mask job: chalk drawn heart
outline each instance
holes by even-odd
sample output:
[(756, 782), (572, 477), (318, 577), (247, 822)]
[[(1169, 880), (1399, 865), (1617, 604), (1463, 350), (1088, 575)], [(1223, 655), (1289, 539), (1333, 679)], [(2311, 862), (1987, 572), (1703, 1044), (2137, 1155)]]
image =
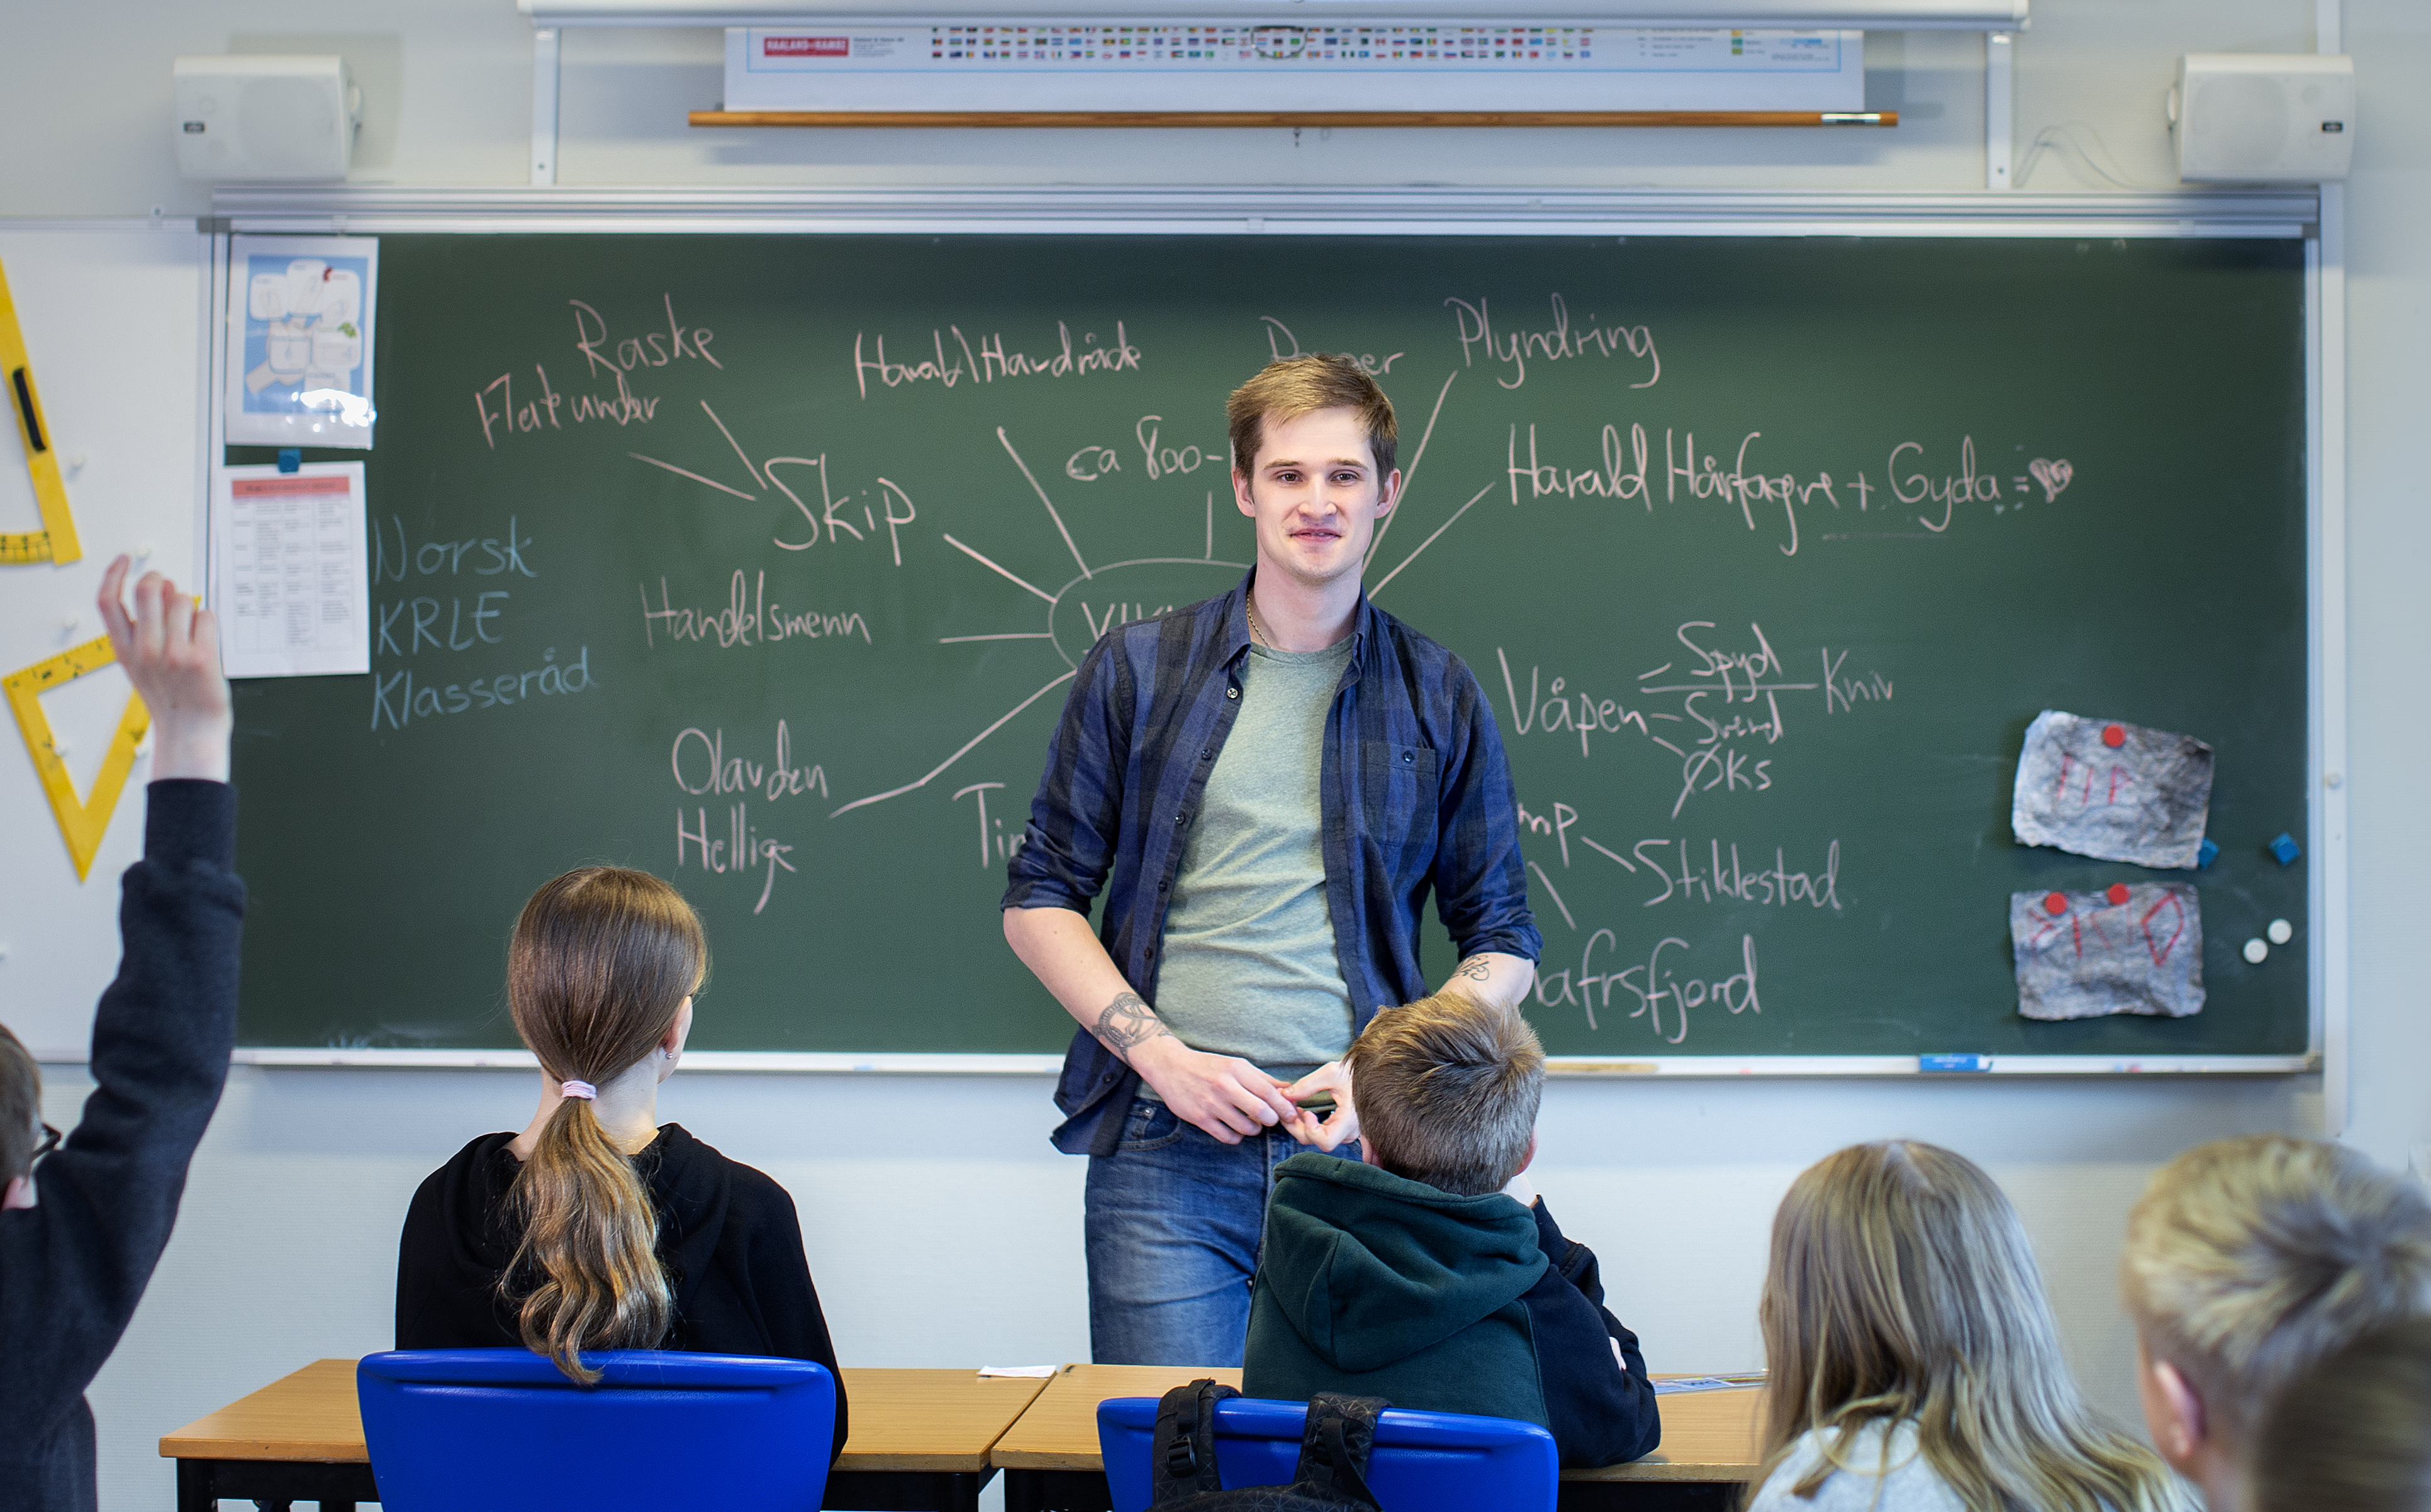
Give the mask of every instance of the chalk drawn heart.
[(2053, 502), (2068, 487), (2072, 478), (2072, 466), (2067, 459), (2054, 460), (2036, 458), (2029, 465), (2028, 472), (2046, 492), (2046, 503)]

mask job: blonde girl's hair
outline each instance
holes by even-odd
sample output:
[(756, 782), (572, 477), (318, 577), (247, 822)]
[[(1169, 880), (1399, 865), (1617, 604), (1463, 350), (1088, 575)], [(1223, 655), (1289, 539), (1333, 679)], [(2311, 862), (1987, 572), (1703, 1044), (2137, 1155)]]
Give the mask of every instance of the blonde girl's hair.
[[(1801, 1436), (1815, 1434), (1819, 1458), (1789, 1489), (1810, 1498), (1835, 1470), (1886, 1474), (1892, 1432), (1913, 1421), (1920, 1455), (1970, 1512), (2171, 1512), (2192, 1505), (2181, 1485), (2154, 1455), (2108, 1423), (2083, 1400), (2063, 1360), (2052, 1314), (2023, 1227), (2003, 1191), (1981, 1169), (1953, 1152), (1922, 1142), (1894, 1140), (1853, 1146), (1828, 1156), (1800, 1175), (1776, 1214), (1760, 1316), (1771, 1386), (1759, 1487), (1779, 1470)], [(1854, 1455), (1859, 1434), (1879, 1425), (1883, 1457)]]
[[(709, 966), (705, 937), (694, 911), (673, 887), (648, 873), (614, 867), (583, 867), (538, 889), (519, 915), (509, 953), (509, 1000), (515, 1027), (549, 1078), (604, 1085), (649, 1055), (676, 1022), (684, 999), (696, 990)], [(672, 1293), (656, 1252), (657, 1221), (646, 1188), (629, 1156), (610, 1138), (587, 1099), (564, 1098), (551, 1115), (510, 1191), (523, 1238), (498, 1287), (516, 1312), (526, 1347), (551, 1357), (567, 1376), (589, 1386), (601, 1376), (580, 1359), (581, 1349), (652, 1348), (663, 1338), (672, 1321)]]

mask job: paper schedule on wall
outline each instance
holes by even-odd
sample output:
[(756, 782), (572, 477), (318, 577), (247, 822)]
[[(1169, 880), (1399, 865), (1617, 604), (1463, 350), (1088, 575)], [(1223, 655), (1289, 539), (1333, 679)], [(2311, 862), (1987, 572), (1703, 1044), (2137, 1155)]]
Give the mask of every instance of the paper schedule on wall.
[(237, 236), (231, 239), (225, 430), (226, 443), (310, 445), (368, 449), (373, 443), (373, 334), (377, 281), (377, 239)]
[(309, 464), (291, 474), (271, 466), (223, 468), (216, 474), (210, 521), (213, 598), (224, 625), (223, 664), (229, 677), (360, 673), (369, 672), (369, 625), (362, 463)]

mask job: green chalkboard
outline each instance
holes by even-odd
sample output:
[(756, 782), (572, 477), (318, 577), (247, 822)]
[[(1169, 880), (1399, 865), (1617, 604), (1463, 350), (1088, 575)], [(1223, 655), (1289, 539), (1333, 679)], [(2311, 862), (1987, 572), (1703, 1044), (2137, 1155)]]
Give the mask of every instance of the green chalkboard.
[[(2302, 246), (2295, 240), (430, 234), (382, 239), (377, 448), (368, 455), (374, 673), (242, 684), (237, 754), (249, 886), (243, 1039), (265, 1047), (509, 1046), (500, 984), (505, 932), (538, 881), (590, 859), (645, 867), (679, 884), (705, 916), (715, 958), (694, 1044), (727, 1051), (1039, 1053), (1060, 1048), (1071, 1025), (1004, 948), (995, 902), (1075, 663), (1106, 624), (1225, 590), (1252, 552), (1226, 484), (1223, 395), (1277, 352), (1347, 350), (1370, 360), (1400, 407), (1410, 488), (1367, 574), (1378, 603), (1459, 652), (1489, 692), (1513, 763), (1545, 956), (1534, 1015), (1550, 1052), (1575, 1055), (2301, 1055), (2307, 1045), (2305, 869), (2265, 855), (2273, 835), (2305, 835), (2305, 413)], [(2026, 723), (2047, 707), (2189, 733), (2218, 751), (2209, 828), (2221, 852), (2199, 884), (2209, 1002), (2196, 1018), (2033, 1022), (2019, 1016), (2005, 918), (2013, 890), (2099, 888), (2157, 874), (2012, 842), (2009, 792)], [(2281, 917), (2298, 942), (2250, 967), (2237, 947)]]

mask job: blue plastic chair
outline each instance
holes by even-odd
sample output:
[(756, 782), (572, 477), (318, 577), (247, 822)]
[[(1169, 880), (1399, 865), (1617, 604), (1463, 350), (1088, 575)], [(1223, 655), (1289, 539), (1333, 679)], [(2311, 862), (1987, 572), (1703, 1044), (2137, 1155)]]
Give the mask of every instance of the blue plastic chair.
[[(1498, 1418), (1390, 1408), (1382, 1413), (1365, 1480), (1383, 1512), (1521, 1512), (1556, 1507), (1559, 1480), (1558, 1452), (1550, 1432), (1534, 1423)], [(1307, 1403), (1232, 1397), (1216, 1406), (1216, 1458), (1227, 1487), (1287, 1485), (1294, 1477), (1306, 1421)], [(1152, 1491), (1151, 1447), (1158, 1398), (1113, 1398), (1100, 1403), (1098, 1417), (1102, 1457), (1115, 1512), (1144, 1512)]]
[(519, 1348), (376, 1353), (358, 1364), (358, 1395), (373, 1470), (386, 1512), (521, 1512), (546, 1507), (582, 1508), (586, 1512), (707, 1506), (818, 1512), (829, 1474), (836, 1385), (825, 1367), (803, 1360), (639, 1350), (588, 1353), (584, 1361), (605, 1372), (597, 1387), (584, 1387), (566, 1378), (549, 1359)]

